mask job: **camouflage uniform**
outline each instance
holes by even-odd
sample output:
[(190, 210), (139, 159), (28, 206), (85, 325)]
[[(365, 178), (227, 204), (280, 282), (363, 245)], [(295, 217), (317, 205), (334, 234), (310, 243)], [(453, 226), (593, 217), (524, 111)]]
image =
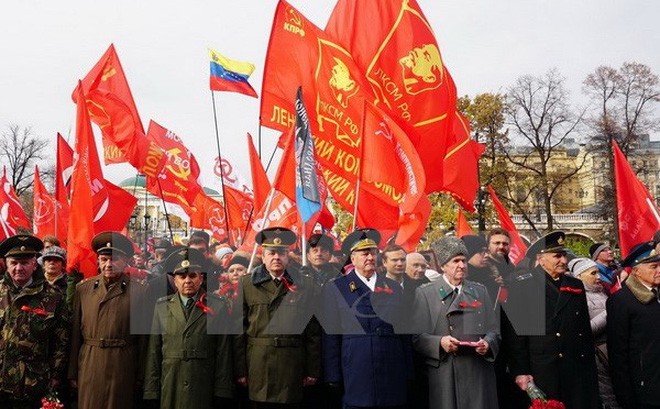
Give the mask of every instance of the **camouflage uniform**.
[(46, 283), (41, 274), (34, 274), (32, 283), (21, 289), (17, 288), (6, 272), (0, 283), (0, 390), (11, 397), (12, 401), (33, 401), (41, 399), (47, 392), (48, 385), (51, 378), (62, 382), (68, 354), (70, 327), (70, 312), (65, 303), (64, 296), (62, 292)]

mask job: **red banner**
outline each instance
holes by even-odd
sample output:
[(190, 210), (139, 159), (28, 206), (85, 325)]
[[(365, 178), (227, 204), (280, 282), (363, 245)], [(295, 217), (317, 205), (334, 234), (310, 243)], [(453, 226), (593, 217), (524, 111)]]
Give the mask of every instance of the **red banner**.
[(97, 274), (96, 254), (91, 247), (91, 242), (94, 236), (94, 200), (92, 186), (98, 186), (100, 183), (96, 176), (92, 176), (91, 170), (97, 166), (100, 170), (100, 164), (92, 162), (98, 162), (98, 157), (91, 127), (81, 88), (79, 86), (78, 94), (75, 150), (78, 154), (78, 158), (75, 163), (71, 183), (71, 207), (76, 210), (70, 214), (69, 220), (67, 242), (68, 247), (67, 262), (67, 271), (79, 270), (86, 278)]
[(474, 235), (474, 231), (472, 227), (469, 223), (465, 215), (461, 209), (457, 209), (457, 219), (455, 231), (456, 231), (456, 236), (460, 238), (467, 235)]
[(15, 235), (19, 226), (29, 230), (32, 230), (32, 224), (30, 220), (27, 216), (24, 210), (13, 186), (8, 180), (6, 176), (6, 167), (3, 171), (2, 179), (0, 179), (0, 186), (2, 189), (2, 196), (0, 199), (0, 207), (2, 222), (7, 231), (14, 232), (8, 236)]
[[(125, 75), (114, 46), (110, 45), (106, 52), (83, 80), (81, 84), (86, 100), (90, 118), (101, 130), (103, 136), (104, 154), (106, 164), (128, 162), (141, 172), (148, 176), (155, 177), (165, 164), (166, 156), (158, 147), (147, 139)], [(77, 94), (74, 90), (72, 97), (77, 102)]]
[(455, 112), (456, 119), (453, 123), (455, 140), (447, 153), (443, 162), (444, 172), (444, 186), (442, 190), (448, 193), (466, 210), (470, 212), (475, 212), (474, 202), (480, 185), (479, 183), (478, 170), (479, 160), (486, 147), (471, 139), (468, 120), (459, 113)]
[(265, 204), (269, 192), (271, 188), (271, 185), (260, 159), (254, 146), (252, 138), (250, 134), (248, 134), (248, 144), (250, 164), (254, 199), (255, 212)]
[(33, 208), (34, 235), (42, 240), (45, 235), (53, 235), (64, 241), (66, 240), (67, 226), (64, 222), (69, 222), (60, 217), (61, 210), (58, 203), (53, 195), (49, 194), (41, 181), (38, 167), (35, 167), (34, 179)]
[(514, 264), (516, 264), (522, 259), (523, 259), (527, 251), (527, 247), (524, 243), (522, 239), (506, 209), (500, 201), (491, 185), (488, 185), (488, 190), (492, 200), (500, 222), (500, 227), (505, 230), (508, 231), (511, 237), (511, 242), (509, 256), (510, 261)]
[(165, 165), (156, 177), (147, 176), (147, 190), (156, 196), (168, 202), (177, 204), (185, 208), (192, 206), (197, 195), (202, 189), (198, 182), (200, 171), (198, 163), (190, 150), (186, 148), (179, 136), (152, 120), (149, 125), (147, 138), (155, 143), (165, 154), (167, 158)]
[(644, 185), (637, 177), (617, 143), (613, 141), (614, 164), (616, 188), (616, 196), (618, 212), (619, 241), (622, 258), (626, 257), (635, 245), (651, 240), (656, 232), (660, 229), (660, 215), (655, 200)]
[[(415, 0), (339, 0), (326, 27), (326, 32), (351, 53), (357, 66), (366, 77), (373, 92), (372, 102), (387, 110), (402, 126), (416, 148), (426, 172), (426, 192), (439, 191), (443, 185), (442, 167), (438, 166), (445, 156), (452, 129), (456, 104), (456, 89), (453, 81), (443, 62), (441, 54), (431, 27)], [(354, 27), (369, 27), (368, 36)]]
[(220, 242), (228, 240), (228, 234), (226, 226), (225, 211), (222, 203), (210, 197), (202, 191), (196, 197), (193, 208), (189, 209), (189, 213), (191, 226), (203, 229), (211, 230), (213, 237)]

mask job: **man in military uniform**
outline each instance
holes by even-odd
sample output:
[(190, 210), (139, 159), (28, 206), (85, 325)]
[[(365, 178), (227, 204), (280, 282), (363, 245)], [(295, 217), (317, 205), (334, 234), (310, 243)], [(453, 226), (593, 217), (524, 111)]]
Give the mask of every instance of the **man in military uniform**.
[(231, 398), (233, 381), (231, 358), (231, 348), (227, 334), (217, 334), (222, 331), (221, 325), (228, 320), (225, 300), (213, 294), (206, 293), (202, 287), (204, 274), (208, 264), (203, 254), (195, 249), (183, 248), (170, 255), (164, 263), (164, 270), (173, 277), (177, 293), (157, 300), (147, 356), (144, 396), (146, 400), (160, 400), (160, 409), (208, 409), (222, 406), (222, 400)]
[(143, 358), (140, 349), (144, 344), (139, 336), (131, 334), (132, 320), (139, 320), (135, 313), (141, 310), (138, 301), (144, 298), (144, 286), (138, 282), (130, 279), (125, 270), (134, 251), (133, 243), (126, 237), (117, 232), (104, 232), (96, 235), (92, 241), (92, 247), (97, 253), (100, 274), (82, 281), (76, 288), (74, 303), (71, 356), (69, 367), (69, 376), (73, 387), (78, 389), (78, 409), (131, 409), (137, 396), (142, 397), (142, 381), (144, 374)]
[(6, 258), (7, 270), (0, 282), (0, 408), (34, 408), (39, 406), (40, 399), (60, 385), (64, 377), (70, 331), (70, 312), (66, 306), (64, 293), (47, 284), (37, 263), (36, 256), (43, 248), (43, 244), (38, 238), (28, 235), (17, 235), (4, 240), (0, 245), (0, 257)]
[(632, 271), (623, 288), (612, 295), (607, 301), (607, 344), (610, 368), (615, 395), (622, 409), (656, 409), (660, 407), (660, 333), (658, 322), (660, 315), (660, 256), (657, 252), (654, 242), (637, 244), (622, 263), (622, 267), (631, 267)]
[(556, 231), (544, 236), (529, 247), (526, 257), (537, 262), (537, 266), (513, 280), (505, 310), (513, 327), (503, 326), (504, 342), (509, 346), (509, 366), (516, 383), (522, 390), (526, 390), (532, 382), (552, 399), (561, 401), (569, 408), (594, 409), (599, 407), (599, 400), (593, 339), (584, 287), (581, 281), (566, 274), (567, 262), (564, 232)]
[(287, 268), (288, 260), (287, 249), (298, 240), (296, 235), (288, 229), (276, 227), (265, 229), (257, 234), (256, 241), (263, 248), (263, 264), (253, 270), (251, 274), (241, 277), (239, 284), (239, 292), (242, 296), (242, 312), (244, 333), (236, 339), (236, 370), (239, 384), (247, 385), (250, 399), (254, 408), (287, 407), (298, 407), (303, 397), (303, 386), (316, 384), (320, 373), (320, 328), (316, 319), (311, 319), (314, 312), (318, 291), (313, 279)]
[(407, 384), (413, 377), (411, 336), (397, 334), (393, 323), (402, 313), (409, 316), (409, 312), (403, 310), (403, 297), (401, 284), (376, 273), (376, 258), (381, 235), (375, 229), (360, 229), (350, 234), (341, 245), (344, 254), (349, 255), (354, 268), (346, 275), (333, 279), (323, 289), (323, 300), (322, 321), (328, 334), (324, 334), (323, 351), (324, 379), (333, 388), (344, 388), (343, 401), (346, 408), (403, 407), (407, 402)]

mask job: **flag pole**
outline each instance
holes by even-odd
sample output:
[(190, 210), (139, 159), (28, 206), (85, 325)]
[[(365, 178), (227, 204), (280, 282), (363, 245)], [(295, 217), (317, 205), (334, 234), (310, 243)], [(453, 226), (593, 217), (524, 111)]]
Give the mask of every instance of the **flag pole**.
[(215, 133), (216, 139), (216, 143), (218, 155), (218, 163), (220, 170), (221, 186), (223, 198), (223, 205), (225, 220), (225, 224), (227, 235), (228, 244), (231, 245), (230, 230), (229, 225), (229, 221), (227, 209), (227, 198), (225, 189), (224, 178), (224, 173), (222, 163), (222, 158), (219, 139), (219, 135), (217, 115), (216, 105), (214, 93), (211, 89), (211, 91), (213, 112), (214, 116)]
[[(265, 220), (267, 220), (270, 212), (270, 209), (275, 192), (275, 188), (271, 188), (268, 199), (267, 200), (264, 215)], [(257, 249), (257, 244), (255, 240), (255, 242), (248, 267), (248, 271), (249, 273), (252, 269)]]
[[(255, 207), (253, 202), (253, 204), (246, 226), (244, 233), (244, 237), (248, 236), (247, 235), (248, 229), (250, 228), (250, 224), (252, 217), (253, 216)], [(267, 172), (271, 164), (274, 157), (275, 153), (277, 150), (277, 145), (276, 145), (272, 152), (268, 163), (265, 170)]]
[(161, 200), (163, 205), (164, 212), (166, 217), (166, 221), (169, 233), (171, 243), (173, 243), (174, 242), (172, 229), (170, 224), (169, 215), (166, 207), (166, 203), (163, 197), (164, 196), (161, 184), (157, 176), (156, 178), (157, 182), (161, 196)]
[(302, 241), (301, 245), (302, 249), (302, 259), (303, 263), (301, 264), (306, 267), (308, 262), (306, 253), (307, 249), (306, 228), (306, 224), (303, 220), (302, 227), (302, 237), (301, 241)]
[[(355, 231), (356, 227), (358, 212), (359, 195), (361, 182), (361, 177), (364, 152), (364, 140), (360, 140), (361, 144), (360, 149), (361, 153), (360, 158), (360, 166), (359, 164), (355, 192), (355, 201), (352, 227), (352, 231)], [(362, 139), (364, 138), (364, 124), (366, 116), (366, 101), (363, 101), (362, 126)]]

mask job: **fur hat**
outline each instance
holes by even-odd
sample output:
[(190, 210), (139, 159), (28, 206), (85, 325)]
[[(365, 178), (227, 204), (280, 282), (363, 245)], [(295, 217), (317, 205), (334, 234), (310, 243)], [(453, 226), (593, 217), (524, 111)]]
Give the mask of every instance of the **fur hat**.
[(439, 265), (443, 266), (453, 258), (459, 255), (467, 256), (469, 254), (468, 250), (462, 240), (453, 236), (446, 236), (432, 243), (431, 248), (434, 252), (438, 260)]

